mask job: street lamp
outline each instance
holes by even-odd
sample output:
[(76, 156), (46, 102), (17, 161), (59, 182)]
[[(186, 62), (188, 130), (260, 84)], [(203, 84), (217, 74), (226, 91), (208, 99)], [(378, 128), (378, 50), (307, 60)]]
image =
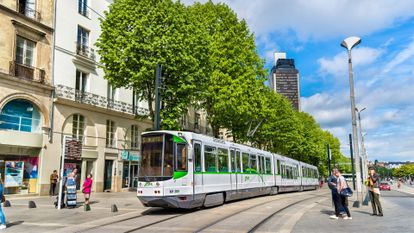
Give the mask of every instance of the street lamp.
[(366, 158), (364, 140), (364, 136), (362, 131), (361, 116), (361, 112), (362, 112), (367, 109), (365, 107), (361, 109), (355, 108), (355, 110), (358, 114), (358, 123), (359, 133), (361, 140), (361, 152), (362, 164), (362, 168), (361, 172), (363, 173), (362, 176), (363, 180), (366, 180), (367, 178), (367, 174), (368, 170), (367, 169)]
[(354, 203), (354, 207), (359, 207), (362, 199), (362, 192), (361, 194), (362, 187), (361, 174), (360, 167), (358, 141), (357, 129), (355, 109), (355, 103), (354, 86), (352, 66), (352, 59), (351, 52), (352, 48), (361, 43), (361, 39), (358, 37), (349, 37), (342, 41), (341, 46), (347, 49), (348, 53), (348, 69), (349, 73), (350, 93), (351, 106), (352, 122), (352, 128), (353, 144), (355, 156), (354, 162), (355, 160), (356, 182), (356, 193), (357, 199)]

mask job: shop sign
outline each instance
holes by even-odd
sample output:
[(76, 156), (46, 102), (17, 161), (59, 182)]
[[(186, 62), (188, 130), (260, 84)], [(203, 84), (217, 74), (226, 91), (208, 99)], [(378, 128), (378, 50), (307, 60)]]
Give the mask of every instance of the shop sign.
[(121, 159), (124, 160), (129, 160), (129, 151), (124, 150), (122, 151), (121, 152)]
[(5, 187), (18, 187), (22, 186), (23, 178), (23, 174), (24, 162), (22, 161), (6, 161), (5, 164)]
[(138, 154), (130, 153), (129, 156), (129, 160), (132, 161), (140, 161), (140, 155)]
[(79, 160), (81, 159), (82, 146), (82, 142), (79, 140), (71, 139), (67, 138), (65, 142), (65, 157), (66, 159)]

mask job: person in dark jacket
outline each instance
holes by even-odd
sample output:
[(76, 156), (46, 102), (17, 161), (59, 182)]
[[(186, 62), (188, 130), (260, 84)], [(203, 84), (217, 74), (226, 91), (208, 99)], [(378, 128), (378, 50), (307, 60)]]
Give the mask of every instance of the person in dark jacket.
[(379, 190), (380, 180), (379, 175), (378, 175), (373, 167), (372, 166), (369, 170), (368, 186), (371, 203), (373, 211), (373, 216), (377, 215), (379, 216), (383, 216), (383, 212), (381, 204), (379, 199), (380, 197), (380, 188)]
[[(337, 178), (334, 174), (336, 173), (337, 169), (338, 168), (334, 168), (333, 167), (331, 176), (329, 176), (327, 182), (329, 187), (331, 191), (332, 200), (334, 204), (335, 213), (339, 212), (338, 211), (338, 208), (340, 208), (340, 206), (338, 206), (338, 200), (337, 183)], [(336, 214), (329, 216), (332, 218), (336, 218)]]

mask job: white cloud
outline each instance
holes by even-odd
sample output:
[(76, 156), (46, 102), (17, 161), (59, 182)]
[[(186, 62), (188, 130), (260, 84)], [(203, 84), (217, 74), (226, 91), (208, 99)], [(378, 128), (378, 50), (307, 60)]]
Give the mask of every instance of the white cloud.
[(398, 53), (398, 55), (391, 61), (387, 64), (383, 71), (383, 73), (387, 73), (391, 70), (393, 69), (400, 64), (404, 62), (408, 59), (414, 56), (414, 41), (412, 41), (405, 49)]
[[(244, 18), (258, 37), (274, 32), (285, 32), (291, 30), (295, 32), (299, 39), (304, 40), (312, 39), (321, 40), (336, 38), (340, 36), (358, 35), (363, 36), (385, 28), (390, 27), (400, 20), (408, 18), (414, 15), (414, 0), (384, 1), (360, 0), (359, 1), (349, 0), (273, 0), (248, 1), (241, 0), (224, 0), (215, 2), (223, 2), (227, 4), (237, 13), (240, 18)], [(194, 2), (194, 0), (184, 0), (183, 2), (188, 4)], [(200, 2), (207, 2), (203, 0)]]
[[(347, 74), (348, 64), (348, 55), (346, 51), (344, 51), (331, 58), (327, 58), (323, 57), (317, 60), (320, 66), (320, 72), (325, 74), (329, 74), (335, 76), (343, 76)], [(371, 64), (381, 55), (382, 51), (381, 49), (377, 49), (366, 47), (360, 47), (352, 50), (352, 56), (353, 68), (359, 68), (357, 67)]]

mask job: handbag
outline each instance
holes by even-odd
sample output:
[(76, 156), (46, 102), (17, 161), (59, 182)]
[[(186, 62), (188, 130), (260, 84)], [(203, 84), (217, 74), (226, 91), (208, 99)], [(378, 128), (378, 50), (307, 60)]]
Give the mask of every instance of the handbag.
[(346, 197), (352, 197), (353, 193), (353, 191), (348, 187), (344, 189), (340, 192), (340, 194), (341, 196)]

